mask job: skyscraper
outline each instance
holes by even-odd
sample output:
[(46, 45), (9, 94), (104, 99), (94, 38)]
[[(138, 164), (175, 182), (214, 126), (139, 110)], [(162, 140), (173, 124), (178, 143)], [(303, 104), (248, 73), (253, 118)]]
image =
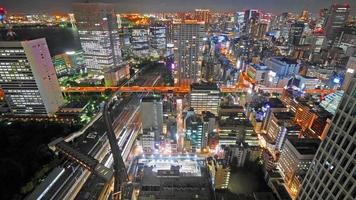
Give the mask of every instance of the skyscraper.
[(210, 20), (210, 10), (208, 9), (195, 9), (195, 19), (200, 22), (202, 22), (202, 21), (206, 23), (204, 24), (208, 24)]
[(118, 66), (121, 60), (121, 54), (117, 20), (113, 5), (101, 3), (73, 3), (74, 13), (79, 34), (81, 45), (84, 52), (85, 63), (90, 70), (100, 70), (111, 67)]
[(289, 34), (289, 42), (294, 45), (299, 45), (301, 39), (304, 31), (305, 25), (306, 24), (302, 21), (300, 21), (293, 23), (291, 26)]
[(330, 8), (327, 18), (325, 26), (327, 40), (333, 40), (339, 34), (341, 29), (346, 23), (347, 22), (350, 11), (350, 5), (346, 4), (333, 4)]
[(342, 85), (343, 90), (345, 90), (349, 84), (351, 80), (353, 75), (355, 74), (356, 68), (356, 56), (350, 56), (346, 68), (347, 68), (346, 70), (343, 86)]
[(13, 115), (33, 116), (44, 115), (42, 116), (53, 115), (64, 102), (63, 98), (57, 78), (55, 69), (53, 65), (46, 41), (44, 38), (26, 41), (16, 41), (0, 42), (0, 86), (4, 92), (6, 101)]
[(175, 58), (177, 66), (176, 71), (175, 82), (179, 85), (188, 85), (191, 83), (198, 82), (200, 78), (201, 72), (201, 67), (202, 53), (204, 33), (204, 22), (199, 22), (195, 20), (186, 20), (184, 21), (177, 21), (173, 23), (174, 29), (174, 44)]
[(306, 177), (303, 181), (301, 189), (298, 195), (298, 199), (302, 200), (317, 199), (348, 199), (355, 199), (356, 197), (356, 144), (356, 116), (356, 75), (353, 76), (347, 88), (342, 101), (347, 103), (340, 104), (332, 121), (332, 124), (326, 137), (321, 144), (317, 152), (307, 173)]

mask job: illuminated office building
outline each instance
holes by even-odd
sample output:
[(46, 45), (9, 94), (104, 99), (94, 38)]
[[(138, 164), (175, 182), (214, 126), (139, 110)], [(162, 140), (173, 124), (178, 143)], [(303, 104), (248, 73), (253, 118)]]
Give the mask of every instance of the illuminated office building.
[(351, 56), (349, 59), (346, 67), (347, 67), (345, 76), (343, 86), (342, 85), (343, 90), (345, 90), (349, 84), (352, 78), (352, 76), (354, 76), (356, 69), (356, 56)]
[(220, 92), (218, 86), (215, 84), (198, 84), (196, 83), (191, 85), (190, 102), (190, 106), (195, 109), (193, 110), (198, 114), (202, 114), (203, 111), (208, 111), (212, 113), (216, 116), (218, 115), (218, 111), (220, 99)]
[[(301, 189), (298, 195), (298, 199), (303, 200), (320, 199), (324, 199), (328, 200), (335, 199), (351, 200), (356, 198), (356, 157), (356, 140), (355, 136), (356, 130), (356, 76), (354, 75), (350, 81), (350, 83), (346, 89), (343, 99), (347, 103), (343, 104), (340, 104), (334, 117), (333, 116), (331, 127), (328, 132), (326, 137), (321, 144), (303, 181)], [(346, 106), (349, 104), (352, 105), (350, 109)]]
[(280, 152), (284, 143), (285, 139), (287, 135), (299, 135), (301, 128), (293, 123), (293, 119), (294, 117), (292, 113), (288, 112), (275, 112), (271, 114), (271, 118), (267, 126), (267, 133), (264, 137), (266, 141), (267, 145), (267, 147), (273, 154), (276, 153)]
[(114, 6), (110, 4), (98, 3), (74, 3), (73, 5), (75, 18), (81, 44), (84, 54), (85, 62), (89, 70), (101, 70), (107, 68), (118, 66), (121, 61), (121, 54), (118, 27)]
[(263, 110), (263, 114), (264, 118), (262, 128), (263, 130), (267, 130), (267, 127), (270, 123), (271, 117), (274, 112), (286, 112), (288, 111), (287, 107), (283, 104), (281, 100), (277, 98), (270, 98), (265, 104), (262, 109)]
[(151, 26), (150, 29), (150, 46), (154, 49), (165, 52), (163, 51), (166, 49), (167, 43), (167, 28), (164, 26)]
[(291, 188), (290, 189), (291, 196), (296, 196), (297, 192), (300, 188), (301, 182), (307, 171), (317, 150), (320, 143), (320, 139), (299, 138), (296, 136), (287, 136), (280, 158), (277, 165), (283, 175), (287, 187)]
[(31, 40), (19, 42), (19, 41), (0, 42), (0, 87), (4, 92), (7, 103), (13, 115), (36, 116), (41, 115), (45, 116), (54, 114), (64, 102), (60, 87), (57, 78), (55, 69), (53, 65), (46, 41), (43, 37), (39, 39)]
[(52, 58), (53, 63), (56, 70), (57, 76), (66, 75), (73, 73), (83, 68), (84, 67), (84, 63), (83, 52), (81, 51), (69, 51), (67, 52), (62, 54), (56, 55), (53, 57)]
[(201, 22), (205, 22), (205, 24), (208, 24), (210, 21), (210, 10), (208, 9), (195, 9), (195, 13), (194, 16), (197, 21)]
[(209, 164), (210, 170), (211, 172), (213, 177), (213, 181), (215, 189), (227, 189), (230, 179), (230, 168), (226, 160), (221, 159), (217, 160), (213, 159), (208, 162), (212, 164), (210, 166)]
[(173, 34), (174, 52), (176, 65), (175, 74), (175, 83), (179, 85), (188, 85), (192, 83), (200, 81), (201, 71), (201, 67), (203, 47), (203, 39), (205, 35), (205, 22), (199, 22), (196, 20), (186, 20), (184, 21), (175, 21), (173, 24)]
[(185, 118), (186, 139), (190, 141), (191, 148), (193, 151), (200, 150), (204, 147), (204, 139), (205, 141), (203, 127), (204, 126), (203, 122), (201, 118), (195, 114), (191, 114)]
[(350, 5), (346, 4), (333, 4), (330, 8), (327, 18), (325, 26), (327, 40), (331, 40), (335, 39), (338, 35), (343, 27), (344, 26), (345, 26), (349, 16), (350, 12)]
[(131, 39), (130, 39), (133, 52), (135, 54), (138, 56), (144, 56), (149, 54), (149, 30), (146, 28), (142, 27), (136, 27), (138, 28), (133, 28), (131, 31)]
[(300, 21), (299, 21), (292, 24), (291, 25), (290, 31), (289, 34), (289, 42), (294, 45), (299, 45), (300, 42), (305, 28), (305, 23)]

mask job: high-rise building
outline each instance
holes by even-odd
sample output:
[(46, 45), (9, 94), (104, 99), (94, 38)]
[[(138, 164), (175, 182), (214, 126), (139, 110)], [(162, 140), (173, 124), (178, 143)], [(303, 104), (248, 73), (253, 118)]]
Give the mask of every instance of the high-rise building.
[(267, 149), (269, 149), (270, 150), (272, 154), (280, 152), (284, 143), (286, 135), (299, 135), (301, 128), (293, 123), (293, 119), (294, 117), (292, 113), (288, 112), (273, 112), (271, 115), (271, 119), (268, 124), (267, 127), (267, 133), (264, 137), (266, 141), (267, 145)]
[(155, 145), (155, 132), (148, 129), (144, 131), (142, 134), (141, 139), (142, 148), (145, 153), (153, 153), (156, 148)]
[(309, 12), (307, 10), (303, 10), (299, 18), (299, 20), (303, 21), (308, 22), (310, 17)]
[(254, 28), (254, 27), (258, 22), (260, 18), (260, 12), (258, 10), (252, 9), (248, 9), (250, 10), (246, 10), (244, 15), (245, 27), (245, 33), (251, 33), (251, 32)]
[(161, 52), (161, 53), (165, 53), (164, 49), (165, 50), (167, 46), (167, 28), (164, 26), (151, 26), (150, 29), (150, 45), (152, 48), (157, 50)]
[(291, 77), (299, 73), (300, 68), (300, 64), (297, 61), (297, 60), (284, 57), (272, 57), (272, 58), (265, 61), (266, 66), (268, 66), (271, 70), (271, 76), (269, 76), (267, 84), (268, 87), (284, 87), (287, 83)]
[(133, 52), (135, 54), (138, 56), (144, 56), (149, 54), (149, 29), (148, 29), (145, 27), (136, 27), (131, 30), (131, 37), (130, 39)]
[(54, 115), (55, 113), (64, 102), (64, 101), (53, 64), (51, 58), (45, 38), (25, 41), (16, 41), (0, 42), (0, 87), (4, 92), (7, 103), (13, 115), (36, 116), (41, 115)]
[(191, 114), (185, 118), (185, 123), (186, 135), (185, 133), (186, 140), (189, 140), (190, 142), (191, 148), (193, 151), (200, 150), (203, 148), (204, 138), (203, 126), (203, 122), (201, 118), (195, 114)]
[(296, 23), (291, 24), (291, 27), (289, 33), (289, 42), (294, 45), (299, 45), (300, 42), (305, 28), (305, 22), (301, 21), (294, 22)]
[(208, 24), (210, 21), (210, 10), (208, 9), (195, 9), (195, 13), (194, 16), (197, 21), (201, 22), (205, 22), (205, 24)]
[(202, 144), (202, 148), (206, 148), (208, 144), (208, 139), (209, 133), (215, 132), (214, 131), (216, 127), (216, 119), (215, 115), (209, 112), (203, 112), (203, 117), (202, 115), (203, 121), (203, 133)]
[(121, 54), (118, 27), (114, 6), (110, 4), (100, 3), (74, 3), (73, 5), (75, 17), (81, 44), (84, 54), (85, 62), (88, 68), (92, 70), (100, 70), (107, 68), (118, 66), (121, 61)]
[(346, 90), (346, 89), (348, 86), (351, 80), (355, 73), (356, 69), (356, 56), (353, 56), (349, 57), (349, 58), (348, 62), (346, 66), (347, 67), (345, 76), (342, 88), (344, 89), (342, 90)]
[(308, 169), (317, 150), (320, 143), (320, 139), (299, 138), (296, 136), (287, 136), (280, 158), (277, 165), (283, 175), (286, 185), (289, 189), (291, 197), (296, 195), (300, 187), (301, 181), (305, 175)]
[(54, 66), (56, 70), (57, 76), (67, 75), (81, 70), (84, 66), (84, 62), (83, 53), (82, 51), (69, 51), (62, 54), (55, 55), (52, 59)]
[(345, 26), (346, 23), (348, 19), (348, 17), (350, 13), (350, 5), (346, 4), (335, 4), (331, 5), (327, 18), (325, 26), (327, 40), (333, 40), (339, 34), (342, 27)]
[(263, 115), (265, 116), (263, 122), (262, 130), (267, 130), (267, 127), (270, 123), (271, 117), (272, 119), (272, 114), (275, 112), (287, 112), (288, 109), (286, 107), (282, 102), (280, 99), (276, 98), (270, 98), (265, 104), (262, 109), (264, 113)]
[(142, 124), (142, 128), (145, 132), (146, 129), (155, 132), (155, 136), (154, 137), (156, 142), (158, 142), (162, 133), (163, 129), (163, 105), (162, 100), (160, 96), (150, 96), (142, 98), (141, 102), (140, 113)]
[(208, 84), (198, 84), (196, 83), (191, 85), (190, 102), (190, 106), (195, 109), (193, 110), (198, 114), (202, 114), (203, 111), (208, 111), (212, 113), (217, 116), (218, 114), (218, 110), (220, 99), (220, 92), (218, 87), (217, 84), (212, 84), (214, 83)]
[(214, 164), (214, 168), (213, 166), (214, 173), (213, 171), (214, 177), (214, 183), (215, 189), (225, 189), (228, 187), (230, 179), (230, 168), (226, 160), (221, 159), (217, 160), (213, 159)]
[(248, 9), (250, 10), (246, 10), (244, 15), (245, 23), (246, 23), (250, 22), (248, 21), (252, 19), (254, 20), (258, 20), (260, 17), (260, 12), (258, 10), (254, 9)]
[[(356, 131), (356, 79), (356, 75), (353, 75), (344, 95), (345, 104), (340, 104), (334, 117), (333, 116), (331, 127), (326, 137), (320, 145), (303, 182), (301, 189), (298, 195), (298, 199), (302, 200), (317, 199), (355, 199), (356, 197), (356, 147), (356, 139), (355, 135)], [(349, 103), (351, 104), (351, 108), (346, 108)]]
[(203, 40), (205, 33), (205, 22), (199, 22), (196, 20), (186, 20), (184, 21), (175, 21), (173, 25), (173, 37), (175, 61), (177, 65), (175, 72), (175, 83), (179, 85), (188, 85), (192, 83), (200, 81), (201, 71), (201, 67), (203, 47)]
[(261, 21), (255, 24), (256, 25), (251, 28), (251, 33), (254, 38), (259, 39), (263, 39), (266, 34), (266, 33), (268, 29), (268, 25), (269, 25), (268, 21), (264, 20), (265, 21)]

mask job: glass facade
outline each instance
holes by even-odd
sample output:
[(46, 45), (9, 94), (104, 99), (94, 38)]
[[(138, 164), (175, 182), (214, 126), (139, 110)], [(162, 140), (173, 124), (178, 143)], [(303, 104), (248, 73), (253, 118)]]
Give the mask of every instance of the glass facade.
[[(326, 137), (321, 144), (312, 162), (305, 179), (303, 181), (301, 190), (298, 195), (298, 199), (304, 200), (315, 199), (320, 199), (331, 200), (335, 199), (350, 200), (356, 198), (356, 137), (356, 104), (356, 76), (354, 75), (344, 95), (345, 104), (340, 104), (332, 121), (332, 124)], [(352, 109), (346, 108), (349, 102), (351, 102), (350, 107)]]

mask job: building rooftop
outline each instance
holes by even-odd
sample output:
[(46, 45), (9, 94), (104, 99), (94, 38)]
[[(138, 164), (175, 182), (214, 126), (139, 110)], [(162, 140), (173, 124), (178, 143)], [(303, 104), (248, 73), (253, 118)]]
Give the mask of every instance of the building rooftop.
[(285, 187), (284, 182), (283, 182), (280, 180), (272, 180), (272, 184), (275, 189), (276, 193), (277, 191), (277, 196), (281, 197), (280, 198), (280, 199), (287, 200), (292, 200), (292, 199), (289, 194), (286, 188)]
[(268, 192), (256, 192), (258, 193), (253, 193), (254, 199), (257, 200), (275, 200), (275, 198), (273, 194), (274, 193)]
[(326, 118), (330, 118), (330, 120), (333, 116), (333, 114), (321, 106), (316, 106), (312, 108), (312, 112), (313, 112), (317, 115), (319, 116), (317, 117)]
[(152, 95), (154, 96), (150, 96), (144, 97), (142, 98), (142, 102), (148, 102), (161, 101), (161, 96), (159, 95)]
[(270, 70), (264, 63), (255, 64), (253, 63), (248, 64), (257, 70), (267, 70), (265, 71)]
[(294, 118), (294, 114), (290, 112), (274, 112), (273, 115), (279, 120), (288, 120)]
[(205, 159), (192, 156), (187, 156), (183, 155), (179, 157), (159, 157), (143, 159), (139, 159), (137, 164), (138, 168), (137, 172), (142, 172), (140, 183), (141, 187), (140, 194), (140, 199), (146, 197), (152, 196), (156, 199), (203, 199), (208, 200), (213, 199), (213, 195), (212, 186), (209, 181), (209, 176), (206, 165)]
[(220, 108), (223, 109), (242, 109), (243, 111), (244, 107), (240, 105), (221, 105)]
[(301, 77), (305, 79), (317, 79), (319, 78), (315, 77), (304, 75), (298, 75)]
[(286, 108), (286, 107), (279, 98), (270, 98), (267, 103), (270, 107), (271, 108)]
[(301, 155), (314, 155), (316, 152), (320, 144), (320, 140), (319, 139), (303, 138), (298, 138), (298, 136), (287, 136), (287, 139), (293, 146)]
[(217, 84), (211, 83), (194, 83), (192, 84), (191, 85), (191, 90), (219, 90), (219, 88)]
[(298, 64), (298, 62), (294, 59), (287, 58), (285, 57), (275, 57), (275, 59), (288, 64)]

